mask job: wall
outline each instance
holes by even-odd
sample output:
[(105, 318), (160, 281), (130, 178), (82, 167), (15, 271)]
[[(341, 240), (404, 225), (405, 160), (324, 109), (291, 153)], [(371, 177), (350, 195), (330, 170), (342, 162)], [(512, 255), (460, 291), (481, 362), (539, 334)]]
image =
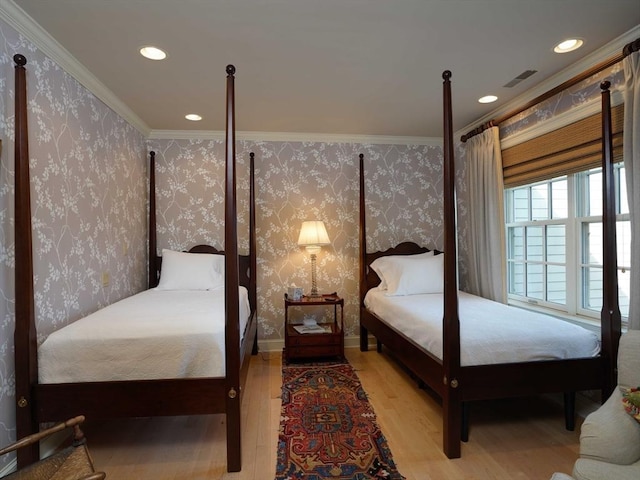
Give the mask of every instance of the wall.
[[(50, 332), (88, 313), (144, 288), (146, 280), (146, 222), (147, 180), (146, 146), (144, 137), (98, 100), (12, 28), (0, 19), (0, 137), (3, 141), (0, 156), (0, 446), (15, 441), (15, 384), (13, 358), (15, 249), (14, 226), (14, 54), (21, 53), (26, 57), (30, 149), (35, 304), (39, 343)], [(0, 458), (0, 472), (10, 460), (8, 455)], [(109, 273), (109, 286), (103, 286), (102, 274)]]
[[(294, 284), (308, 291), (310, 287), (310, 260), (304, 249), (296, 244), (302, 221), (309, 219), (324, 220), (332, 243), (318, 254), (318, 287), (321, 292), (337, 292), (345, 298), (346, 336), (358, 335), (359, 195), (359, 152), (365, 155), (367, 202), (367, 242), (369, 251), (384, 250), (402, 241), (411, 240), (431, 248), (442, 248), (442, 148), (437, 146), (391, 145), (367, 145), (351, 143), (289, 142), (261, 142), (239, 141), (236, 146), (238, 177), (237, 187), (240, 253), (248, 253), (248, 174), (249, 152), (254, 151), (256, 160), (256, 225), (258, 268), (257, 284), (258, 290), (259, 339), (263, 348), (275, 348), (283, 343), (283, 294), (288, 286)], [(157, 175), (158, 248), (185, 249), (197, 243), (209, 243), (223, 248), (223, 205), (224, 145), (222, 141), (200, 140), (151, 140), (149, 146), (156, 151)]]

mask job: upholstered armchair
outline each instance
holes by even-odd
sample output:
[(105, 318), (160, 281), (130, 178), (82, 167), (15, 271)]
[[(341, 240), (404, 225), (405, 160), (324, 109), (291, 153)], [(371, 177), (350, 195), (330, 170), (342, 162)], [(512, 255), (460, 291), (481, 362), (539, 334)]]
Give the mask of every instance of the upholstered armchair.
[(627, 388), (640, 386), (640, 331), (630, 331), (623, 334), (620, 341), (618, 356), (618, 386), (606, 402), (594, 412), (587, 416), (581, 428), (580, 443), (580, 457), (575, 463), (572, 476), (577, 480), (640, 480), (640, 423), (633, 416), (626, 412), (623, 403), (623, 393)]

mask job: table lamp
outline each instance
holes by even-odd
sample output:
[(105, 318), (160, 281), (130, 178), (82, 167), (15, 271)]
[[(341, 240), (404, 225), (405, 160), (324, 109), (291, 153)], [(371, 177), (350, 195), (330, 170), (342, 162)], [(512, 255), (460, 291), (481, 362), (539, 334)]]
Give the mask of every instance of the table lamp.
[(321, 221), (303, 221), (298, 241), (298, 246), (304, 246), (310, 255), (312, 272), (312, 284), (309, 296), (312, 297), (319, 297), (316, 278), (316, 256), (319, 252), (322, 246), (331, 244), (324, 223)]

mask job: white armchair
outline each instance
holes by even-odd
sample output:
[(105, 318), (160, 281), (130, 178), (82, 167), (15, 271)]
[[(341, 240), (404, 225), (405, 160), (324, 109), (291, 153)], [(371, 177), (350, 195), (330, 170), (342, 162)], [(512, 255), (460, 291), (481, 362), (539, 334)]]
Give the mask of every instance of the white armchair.
[(622, 388), (640, 387), (640, 331), (630, 331), (623, 334), (620, 340), (617, 363), (618, 367), (618, 386), (606, 402), (594, 412), (587, 416), (581, 428), (580, 443), (580, 457), (575, 463), (572, 476), (577, 480), (640, 480), (640, 423), (625, 411), (622, 401)]

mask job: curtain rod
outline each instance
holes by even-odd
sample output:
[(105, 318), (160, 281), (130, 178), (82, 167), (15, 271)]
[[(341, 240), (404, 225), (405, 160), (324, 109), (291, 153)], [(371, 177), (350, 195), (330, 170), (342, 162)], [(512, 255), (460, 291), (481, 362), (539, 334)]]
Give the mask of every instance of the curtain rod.
[(503, 122), (528, 109), (550, 98), (564, 90), (612, 66), (621, 61), (627, 56), (636, 51), (640, 51), (640, 37), (623, 47), (622, 52), (615, 56), (598, 64), (540, 95), (522, 106), (502, 116), (496, 118), (485, 123), (461, 136), (460, 140), (464, 142), (476, 135), (481, 133), (485, 130), (494, 126), (498, 126)]

